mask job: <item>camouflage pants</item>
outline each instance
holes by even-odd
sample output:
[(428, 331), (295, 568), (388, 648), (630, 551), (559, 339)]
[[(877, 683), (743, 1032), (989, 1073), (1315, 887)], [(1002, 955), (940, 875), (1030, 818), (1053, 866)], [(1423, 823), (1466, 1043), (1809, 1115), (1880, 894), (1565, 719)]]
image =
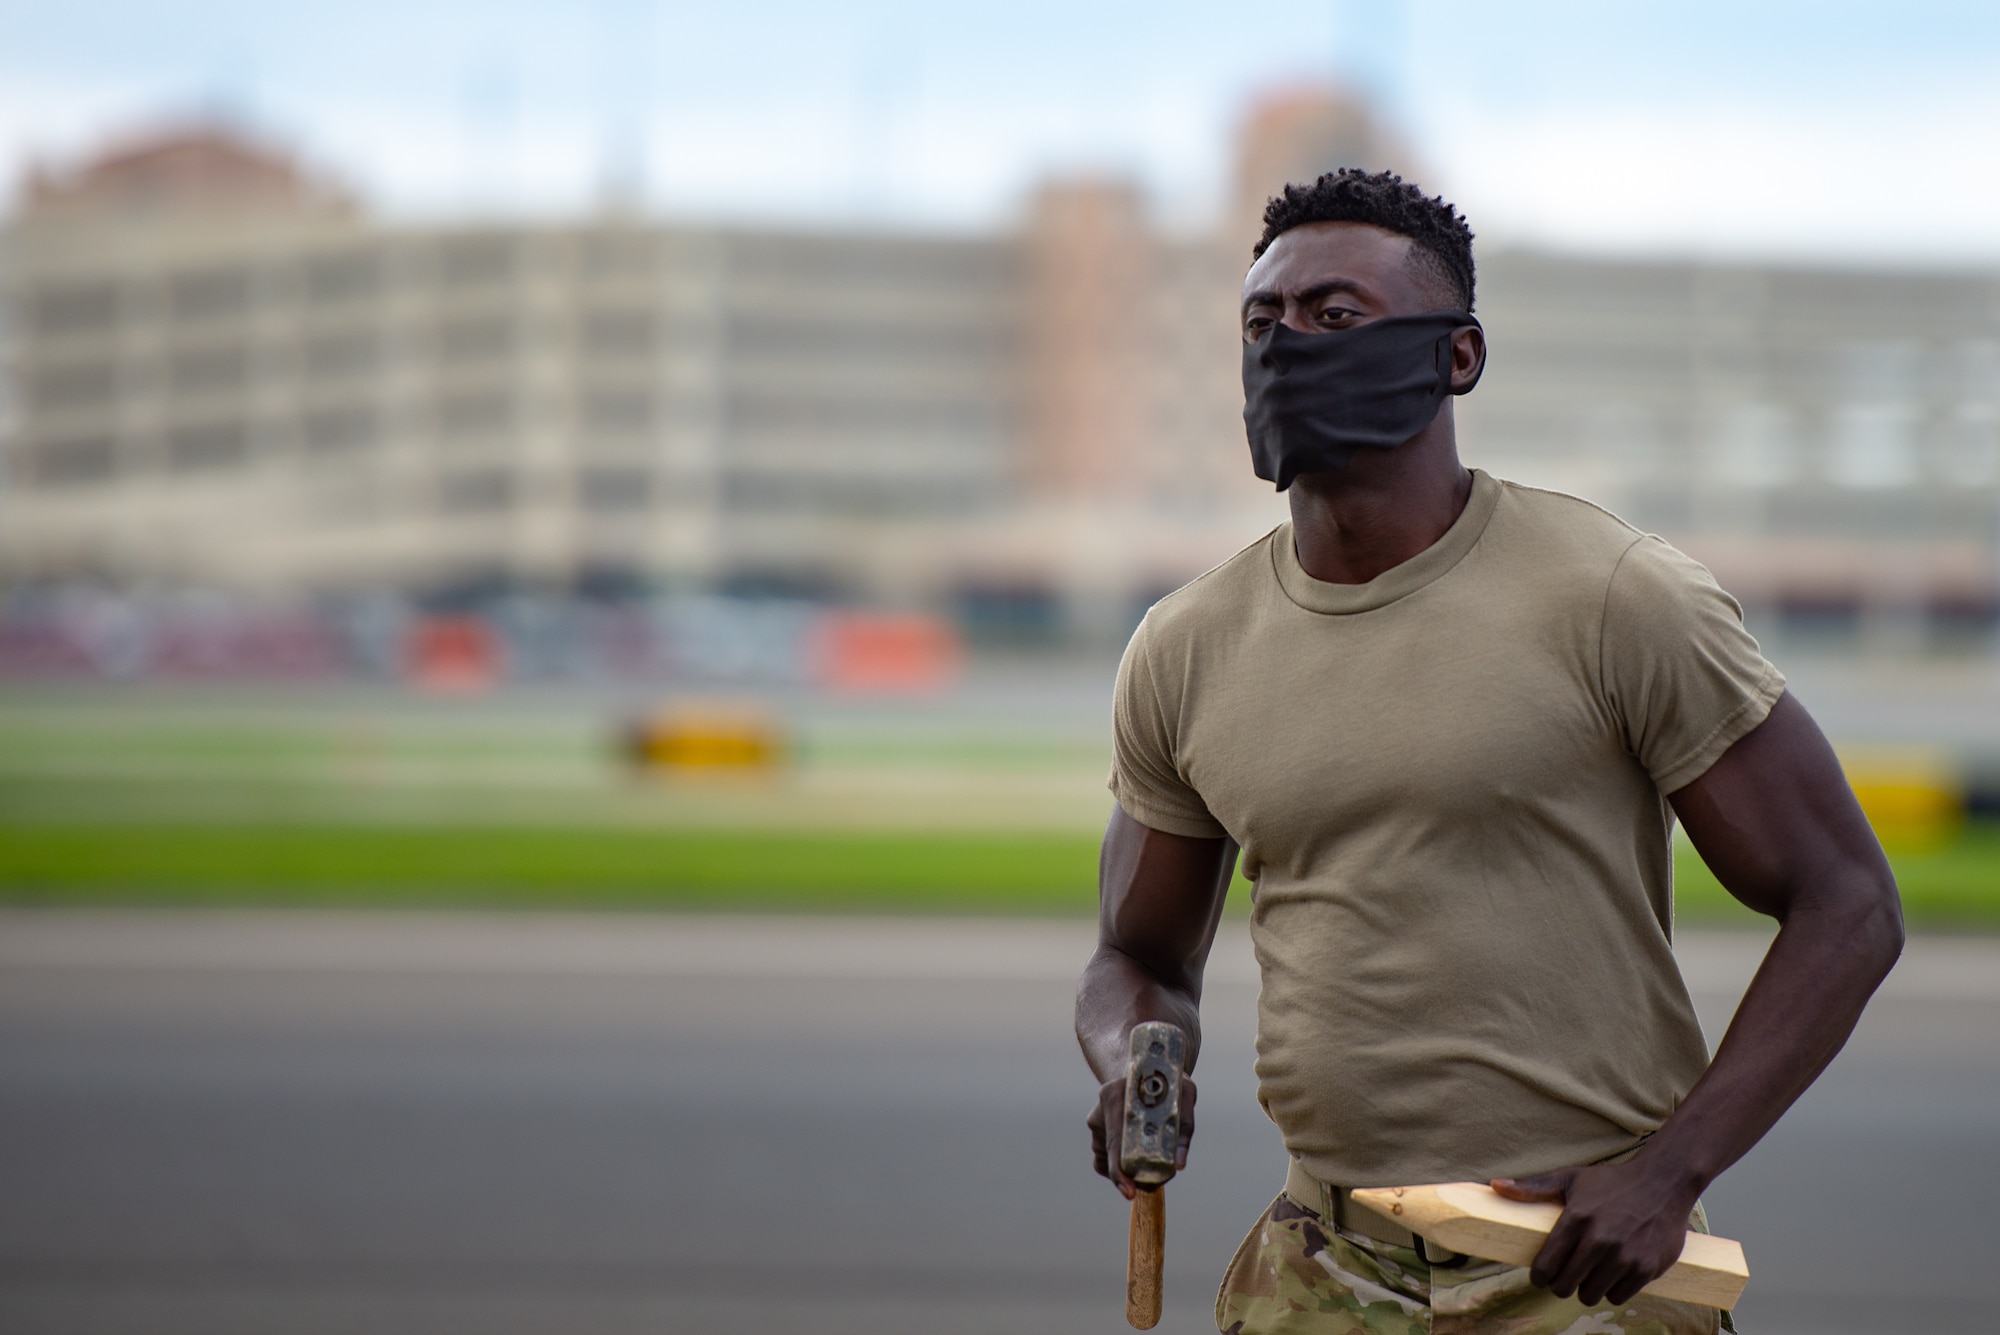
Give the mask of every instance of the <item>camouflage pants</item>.
[(1623, 1305), (1588, 1308), (1575, 1299), (1560, 1299), (1530, 1284), (1526, 1268), (1472, 1259), (1450, 1266), (1429, 1264), (1421, 1253), (1329, 1227), (1281, 1194), (1240, 1246), (1225, 1275), (1216, 1306), (1217, 1328), (1229, 1335), (1717, 1335), (1720, 1315), (1713, 1309), (1642, 1295)]

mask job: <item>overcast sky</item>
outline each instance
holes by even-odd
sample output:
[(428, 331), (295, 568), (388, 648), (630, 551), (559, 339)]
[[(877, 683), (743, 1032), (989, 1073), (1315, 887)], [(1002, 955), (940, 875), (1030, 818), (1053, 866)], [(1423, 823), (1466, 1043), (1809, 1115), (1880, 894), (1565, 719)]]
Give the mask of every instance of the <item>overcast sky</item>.
[(0, 0), (0, 175), (12, 182), (32, 158), (64, 161), (105, 138), (168, 116), (219, 111), (268, 131), (351, 182), (380, 210), (404, 214), (565, 213), (587, 208), (609, 180), (628, 181), (655, 210), (744, 218), (987, 227), (1005, 219), (1043, 172), (1110, 169), (1139, 178), (1171, 217), (1197, 218), (1225, 183), (1234, 122), (1261, 88), (1333, 77), (1369, 85), (1425, 163), (1430, 183), (1461, 203), (1486, 241), (1638, 251), (2000, 264), (2000, 5), (1965, 3), (1474, 3), (1264, 0), (1256, 5), (1019, 0), (975, 6), (905, 0), (659, 4), (625, 0), (349, 0), (336, 4), (295, 0)]

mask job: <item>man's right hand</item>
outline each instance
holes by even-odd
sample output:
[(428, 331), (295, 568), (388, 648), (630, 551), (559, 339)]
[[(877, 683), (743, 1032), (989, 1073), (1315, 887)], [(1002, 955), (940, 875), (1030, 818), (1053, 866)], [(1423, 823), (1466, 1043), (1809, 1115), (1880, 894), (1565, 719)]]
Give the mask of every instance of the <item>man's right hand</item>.
[[(1090, 1128), (1095, 1171), (1101, 1176), (1108, 1178), (1126, 1199), (1132, 1199), (1138, 1191), (1155, 1189), (1134, 1184), (1123, 1173), (1118, 1160), (1117, 1143), (1121, 1136), (1125, 1110), (1126, 1080), (1121, 1077), (1106, 1082), (1101, 1086), (1097, 1103), (1087, 1119)], [(1194, 1128), (1195, 1083), (1185, 1073), (1180, 1081), (1179, 1124), (1175, 1162), (1175, 1173), (1185, 1169)]]

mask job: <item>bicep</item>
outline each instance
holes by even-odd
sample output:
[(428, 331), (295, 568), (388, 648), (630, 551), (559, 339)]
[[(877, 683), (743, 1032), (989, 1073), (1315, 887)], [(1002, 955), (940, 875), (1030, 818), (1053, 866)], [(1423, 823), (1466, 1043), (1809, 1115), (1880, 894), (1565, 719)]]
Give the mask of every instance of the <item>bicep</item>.
[(1893, 894), (1893, 876), (1828, 741), (1805, 708), (1788, 693), (1778, 699), (1763, 722), (1737, 741), (1700, 776), (1670, 794), (1669, 800), (1699, 854), (1729, 892), (1755, 911), (1782, 918), (1804, 896), (1853, 892), (1864, 887)]
[(1104, 837), (1100, 861), (1100, 943), (1134, 959), (1160, 980), (1184, 981), (1197, 987), (1235, 867), (1237, 847), (1229, 838), (1178, 835), (1146, 826), (1115, 806)]

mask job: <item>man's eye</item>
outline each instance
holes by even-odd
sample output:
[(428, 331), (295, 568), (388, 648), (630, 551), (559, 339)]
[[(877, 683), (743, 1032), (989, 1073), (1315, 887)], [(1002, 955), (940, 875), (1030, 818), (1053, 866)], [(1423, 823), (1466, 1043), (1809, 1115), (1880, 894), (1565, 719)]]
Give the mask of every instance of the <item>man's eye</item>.
[(1358, 313), (1348, 308), (1330, 307), (1320, 311), (1317, 318), (1321, 323), (1340, 323), (1356, 318)]
[(1246, 338), (1254, 339), (1270, 328), (1273, 322), (1269, 316), (1250, 316), (1244, 322), (1244, 331)]

